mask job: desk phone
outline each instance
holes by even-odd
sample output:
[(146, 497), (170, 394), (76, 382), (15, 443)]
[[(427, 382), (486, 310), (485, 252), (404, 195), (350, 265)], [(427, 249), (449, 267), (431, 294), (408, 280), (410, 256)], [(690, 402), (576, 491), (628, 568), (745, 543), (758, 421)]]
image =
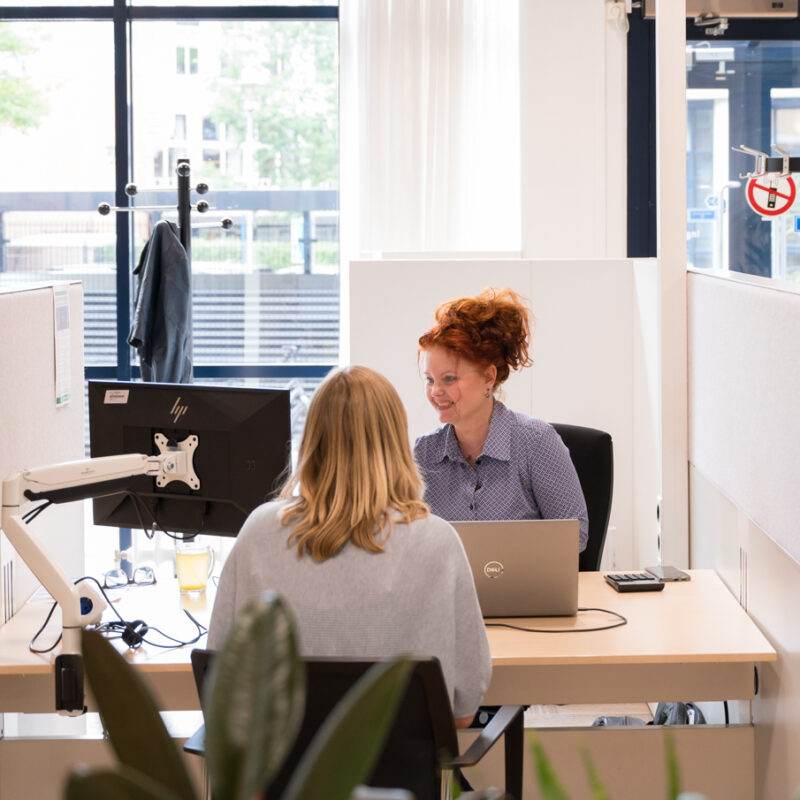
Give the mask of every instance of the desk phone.
[(659, 580), (649, 573), (642, 572), (640, 573), (606, 573), (604, 577), (607, 583), (613, 587), (616, 591), (621, 592), (660, 591), (664, 589), (664, 583)]

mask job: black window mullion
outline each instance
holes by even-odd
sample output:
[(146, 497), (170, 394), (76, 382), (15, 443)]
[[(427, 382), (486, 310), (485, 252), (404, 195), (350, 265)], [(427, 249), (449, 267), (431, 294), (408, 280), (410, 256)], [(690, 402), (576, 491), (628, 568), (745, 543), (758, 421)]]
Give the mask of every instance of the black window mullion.
[(338, 20), (338, 6), (207, 6), (203, 7), (191, 6), (155, 6), (133, 5), (128, 8), (132, 19), (186, 20), (217, 20), (221, 19), (295, 21)]
[(627, 100), (627, 254), (629, 258), (655, 257), (657, 252), (656, 187), (655, 139), (656, 135), (655, 36), (655, 25), (633, 13), (630, 18), (630, 29), (627, 42)]
[[(125, 0), (114, 0), (114, 24), (115, 146), (115, 201), (117, 206), (128, 206), (128, 200), (124, 187), (129, 183), (131, 152), (131, 127), (129, 93), (129, 72), (130, 66), (128, 9)], [(130, 275), (132, 232), (132, 219), (130, 213), (116, 213), (116, 266), (117, 378), (123, 380), (131, 380), (131, 362), (130, 347), (127, 342), (130, 322)]]

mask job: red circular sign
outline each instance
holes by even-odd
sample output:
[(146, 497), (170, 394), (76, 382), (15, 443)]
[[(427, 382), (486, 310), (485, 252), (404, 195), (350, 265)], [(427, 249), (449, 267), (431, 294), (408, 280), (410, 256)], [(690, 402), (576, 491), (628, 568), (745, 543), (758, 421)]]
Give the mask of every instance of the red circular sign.
[(796, 197), (796, 185), (791, 176), (781, 176), (777, 174), (770, 174), (751, 179), (747, 186), (747, 199), (752, 209), (757, 213), (763, 216), (776, 216), (787, 212), (793, 204)]

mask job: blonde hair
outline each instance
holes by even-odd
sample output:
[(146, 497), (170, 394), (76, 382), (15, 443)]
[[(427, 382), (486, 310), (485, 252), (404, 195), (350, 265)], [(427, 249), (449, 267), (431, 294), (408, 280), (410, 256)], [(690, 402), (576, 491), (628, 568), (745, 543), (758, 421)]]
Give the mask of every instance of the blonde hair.
[(394, 387), (385, 377), (366, 367), (354, 366), (332, 372), (314, 394), (308, 412), (300, 447), (297, 468), (280, 493), (290, 501), (280, 517), (284, 525), (297, 520), (287, 544), (296, 544), (299, 557), (308, 552), (319, 563), (336, 554), (348, 540), (373, 554), (385, 550), (378, 540), (380, 532), (388, 536), (391, 529), (390, 510), (397, 511), (405, 523), (427, 516), (429, 508), (421, 501), (422, 483), (409, 447), (406, 413)]

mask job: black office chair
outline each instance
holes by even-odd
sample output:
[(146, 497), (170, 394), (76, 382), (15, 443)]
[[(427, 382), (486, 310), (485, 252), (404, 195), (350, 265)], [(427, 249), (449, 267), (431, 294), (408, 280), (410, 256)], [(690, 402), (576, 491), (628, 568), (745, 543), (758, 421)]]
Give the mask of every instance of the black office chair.
[(591, 428), (559, 423), (551, 423), (568, 449), (579, 479), (586, 503), (589, 523), (589, 535), (587, 547), (579, 556), (579, 571), (599, 571), (610, 514), (613, 491), (613, 446), (611, 436), (606, 432)]
[[(510, 797), (521, 800), (523, 769), (523, 708), (519, 706), (504, 706), (463, 755), (458, 755), (458, 743), (450, 701), (439, 661), (433, 659), (416, 659), (405, 697), (401, 702), (396, 720), (367, 785), (376, 787), (405, 789), (413, 793), (417, 800), (441, 800), (450, 796), (452, 777), (460, 768), (476, 764), (497, 740), (504, 734), (506, 792)], [(297, 739), (283, 766), (267, 788), (267, 797), (280, 798), (296, 765), (327, 716), (347, 691), (375, 662), (364, 660), (326, 659), (307, 658), (305, 662), (307, 689), (304, 717)], [(206, 672), (214, 655), (213, 651), (196, 649), (192, 653), (192, 665), (200, 698)], [(184, 745), (184, 751), (202, 755), (204, 751), (204, 730), (202, 726)]]

